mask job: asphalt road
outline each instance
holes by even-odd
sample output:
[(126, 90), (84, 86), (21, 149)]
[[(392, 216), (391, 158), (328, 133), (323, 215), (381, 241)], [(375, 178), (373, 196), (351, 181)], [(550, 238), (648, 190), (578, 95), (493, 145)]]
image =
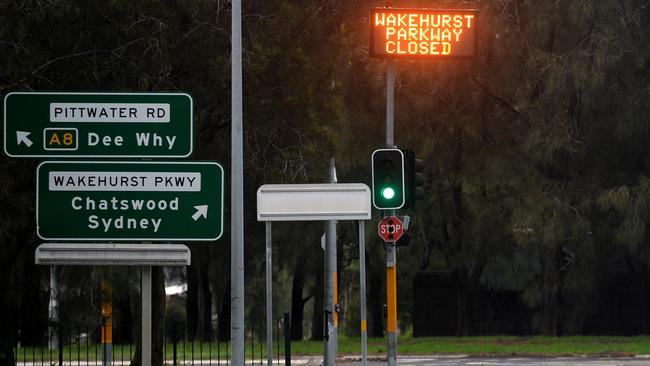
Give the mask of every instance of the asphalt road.
[[(434, 358), (436, 357), (426, 358), (398, 358), (398, 366), (506, 366), (642, 366), (650, 366), (650, 358), (601, 358), (579, 357), (545, 357), (541, 358), (533, 357), (477, 358), (476, 357), (462, 358), (452, 357)], [(384, 361), (373, 361), (368, 363), (369, 366), (378, 366), (388, 364)], [(339, 363), (340, 365), (351, 366), (361, 365), (361, 362), (352, 362), (348, 363)]]

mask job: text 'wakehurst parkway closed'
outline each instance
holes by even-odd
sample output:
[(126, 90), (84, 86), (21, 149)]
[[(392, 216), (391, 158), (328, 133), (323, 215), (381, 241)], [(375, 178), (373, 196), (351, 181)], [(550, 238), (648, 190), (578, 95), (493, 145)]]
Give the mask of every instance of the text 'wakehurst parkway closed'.
[(38, 167), (37, 209), (37, 226), (39, 236), (44, 239), (59, 240), (215, 240), (221, 236), (223, 229), (223, 168), (215, 163), (193, 162), (189, 163), (45, 162)]

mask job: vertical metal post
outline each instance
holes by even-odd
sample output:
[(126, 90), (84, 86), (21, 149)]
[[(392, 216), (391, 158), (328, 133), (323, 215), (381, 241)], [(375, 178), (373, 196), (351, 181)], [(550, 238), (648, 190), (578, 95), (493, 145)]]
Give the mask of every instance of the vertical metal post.
[[(387, 285), (387, 325), (388, 347), (388, 366), (393, 366), (397, 365), (397, 336), (396, 331), (397, 327), (396, 288), (396, 249), (394, 243), (387, 243), (386, 273)], [(395, 65), (394, 59), (387, 59), (387, 84), (386, 95), (387, 99), (386, 104), (386, 143), (387, 147), (395, 147), (394, 132), (394, 112), (395, 108), (394, 103)], [(395, 215), (395, 210), (388, 210), (389, 217)]]
[(63, 356), (64, 350), (63, 343), (62, 330), (60, 325), (57, 325), (58, 343), (58, 364), (59, 366), (63, 366), (63, 360), (64, 354)]
[(284, 327), (285, 349), (285, 366), (291, 366), (291, 321), (289, 313), (284, 313)]
[(396, 276), (396, 251), (394, 243), (388, 243), (387, 250), (386, 277), (387, 283), (387, 324), (388, 346), (388, 365), (393, 366), (397, 364), (397, 336), (396, 332), (397, 328), (397, 304), (396, 299), (397, 295)]
[(273, 332), (272, 311), (272, 225), (271, 221), (267, 221), (266, 224), (266, 327), (267, 349), (267, 366), (272, 366), (273, 362), (273, 337), (272, 330)]
[[(178, 323), (176, 318), (172, 318), (172, 327), (171, 331), (172, 343), (172, 358), (173, 366), (177, 366), (177, 348), (178, 336), (177, 329)], [(217, 349), (217, 353), (219, 356), (219, 352), (218, 348)], [(217, 334), (217, 341), (218, 339), (218, 332)], [(218, 340), (217, 342), (217, 347), (218, 347)]]
[[(326, 273), (325, 280), (325, 293), (324, 310), (326, 314), (330, 314), (326, 318), (327, 320), (324, 325), (327, 336), (324, 340), (324, 366), (333, 366), (335, 361), (336, 355), (337, 330), (336, 326), (335, 291), (334, 286), (335, 286), (337, 266), (336, 229), (336, 220), (329, 220), (326, 225), (325, 268)], [(330, 162), (330, 183), (337, 183), (334, 157)]]
[(113, 315), (112, 302), (112, 290), (110, 286), (107, 282), (102, 281), (101, 286), (101, 293), (102, 303), (101, 307), (102, 317), (102, 340), (103, 358), (102, 356), (103, 366), (111, 366), (113, 362), (112, 331), (112, 319)]
[(152, 319), (152, 268), (149, 264), (141, 267), (141, 286), (142, 308), (142, 350), (141, 354), (142, 358), (142, 366), (151, 366), (151, 361)]
[(231, 43), (231, 123), (232, 127), (231, 136), (231, 272), (231, 338), (232, 354), (231, 359), (233, 365), (244, 365), (245, 359), (244, 339), (245, 335), (244, 312), (244, 231), (243, 208), (243, 120), (242, 91), (243, 87), (242, 74), (242, 43), (241, 20), (241, 6), (242, 0), (232, 0)]
[(360, 305), (361, 335), (362, 357), (362, 366), (367, 366), (367, 330), (366, 307), (366, 286), (365, 241), (365, 222), (361, 220), (358, 221), (359, 239), (359, 257), (360, 279)]
[(58, 291), (59, 293), (58, 276), (56, 266), (50, 266), (50, 287), (48, 311), (49, 311), (49, 329), (50, 341), (48, 345), (49, 350), (53, 350), (58, 349), (59, 338), (57, 330), (58, 320)]
[(387, 73), (386, 80), (387, 80), (386, 97), (386, 146), (390, 148), (395, 146), (394, 131), (394, 95), (395, 73), (395, 65), (394, 60), (389, 58), (386, 62), (387, 62)]

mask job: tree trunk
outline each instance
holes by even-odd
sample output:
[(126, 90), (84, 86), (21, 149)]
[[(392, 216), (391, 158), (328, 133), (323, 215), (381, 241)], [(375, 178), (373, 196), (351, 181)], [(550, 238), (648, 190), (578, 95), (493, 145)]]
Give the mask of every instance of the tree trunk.
[(17, 336), (16, 330), (18, 329), (17, 318), (15, 315), (17, 311), (17, 299), (13, 297), (15, 287), (10, 285), (9, 280), (14, 276), (4, 275), (0, 277), (0, 292), (5, 295), (0, 300), (0, 324), (2, 324), (3, 331), (0, 332), (0, 366), (14, 366), (16, 363), (13, 350), (16, 344)]
[(230, 292), (231, 286), (226, 286), (223, 292), (219, 313), (218, 322), (218, 338), (220, 342), (223, 341), (229, 342), (230, 338), (230, 332), (231, 328), (230, 319), (231, 319), (230, 315), (231, 305)]
[(207, 341), (211, 340), (212, 332), (211, 322), (212, 314), (212, 298), (210, 292), (208, 273), (209, 273), (209, 263), (204, 256), (199, 256), (204, 258), (199, 260), (197, 277), (198, 279), (198, 317), (197, 332), (196, 336), (202, 341)]
[(297, 262), (294, 272), (292, 283), (291, 298), (291, 320), (292, 324), (291, 331), (291, 340), (298, 341), (303, 340), (303, 328), (304, 308), (303, 291), (305, 280), (305, 276), (304, 255), (302, 255)]
[[(643, 267), (643, 277), (642, 275), (643, 281), (641, 300), (641, 309), (648, 309), (649, 305), (648, 292), (648, 287), (649, 283), (648, 278), (650, 275), (650, 263), (649, 265), (650, 255), (646, 254), (645, 258), (646, 262)], [(649, 324), (648, 311), (642, 311), (642, 325), (640, 328), (640, 332), (643, 334), (648, 334), (649, 328)], [(647, 253), (647, 248), (645, 252)]]
[(315, 271), (314, 296), (314, 302), (312, 320), (312, 324), (311, 331), (312, 329), (311, 340), (323, 340), (323, 325), (324, 317), (323, 312), (324, 290), (323, 292), (324, 284), (324, 275), (323, 271), (317, 270)]
[(542, 335), (551, 336), (557, 336), (558, 334), (559, 280), (556, 256), (554, 251), (552, 252), (547, 252), (545, 261), (546, 265), (544, 271), (543, 278), (542, 293), (543, 297), (542, 318), (541, 331)]
[(187, 267), (187, 283), (186, 312), (186, 323), (187, 329), (186, 329), (188, 338), (193, 340), (197, 332), (198, 322), (198, 312), (199, 302), (198, 295), (199, 291), (198, 278), (198, 267), (195, 253), (192, 249), (192, 256), (191, 265)]
[(457, 310), (456, 315), (457, 317), (456, 334), (458, 337), (467, 335), (467, 293), (465, 289), (461, 286), (457, 293)]
[(125, 344), (132, 343), (134, 338), (133, 329), (135, 328), (134, 324), (134, 315), (131, 308), (131, 291), (124, 291), (122, 296), (118, 297), (115, 302), (117, 311), (120, 315), (119, 320), (119, 326), (113, 328), (113, 339), (115, 343)]
[(379, 338), (383, 337), (384, 325), (384, 305), (385, 301), (382, 295), (384, 294), (383, 289), (384, 284), (383, 277), (384, 272), (381, 268), (379, 271), (372, 271), (370, 277), (368, 296), (367, 300), (369, 316), (368, 319), (368, 333), (369, 337), (374, 337)]

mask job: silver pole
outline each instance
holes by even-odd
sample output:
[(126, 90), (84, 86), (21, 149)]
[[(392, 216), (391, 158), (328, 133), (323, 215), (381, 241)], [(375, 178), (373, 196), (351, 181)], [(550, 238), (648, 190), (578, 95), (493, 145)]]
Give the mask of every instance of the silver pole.
[(273, 366), (273, 338), (272, 307), (272, 230), (271, 221), (267, 221), (266, 224), (266, 319), (267, 355), (267, 366)]
[(390, 148), (395, 146), (394, 135), (394, 95), (395, 73), (395, 65), (393, 59), (387, 59), (387, 78), (386, 99), (387, 97), (386, 106), (386, 145)]
[[(394, 109), (395, 111), (394, 98), (395, 70), (395, 61), (392, 59), (387, 59), (387, 84), (386, 95), (387, 99), (386, 104), (386, 143), (387, 147), (396, 147), (394, 137)], [(388, 343), (388, 366), (397, 366), (397, 335), (395, 330), (390, 328), (396, 327), (396, 324), (388, 324), (389, 328), (387, 333)], [(387, 248), (387, 256), (386, 260), (387, 274), (389, 273), (389, 269), (396, 270), (396, 252), (394, 243), (388, 243)], [(395, 215), (395, 210), (389, 210), (387, 215), (391, 216)], [(395, 296), (397, 294), (389, 294), (388, 297)], [(396, 308), (394, 310), (395, 314), (391, 314), (396, 318)], [(390, 305), (388, 311), (391, 312)], [(389, 314), (389, 319), (392, 317)]]
[(50, 337), (49, 350), (58, 350), (58, 325), (59, 321), (58, 312), (58, 298), (59, 288), (57, 271), (56, 266), (50, 266), (50, 283), (49, 304), (48, 308), (49, 312), (49, 318), (50, 322), (49, 329)]
[(151, 366), (151, 346), (152, 334), (151, 336), (152, 328), (152, 267), (149, 265), (141, 267), (141, 286), (142, 308), (142, 366)]
[(359, 235), (359, 251), (360, 285), (360, 307), (361, 329), (362, 355), (362, 366), (367, 366), (367, 357), (368, 353), (367, 348), (367, 330), (366, 307), (366, 270), (365, 247), (365, 222), (361, 220), (358, 221)]
[[(325, 293), (325, 311), (329, 312), (328, 321), (324, 326), (327, 327), (327, 333), (329, 336), (324, 344), (324, 366), (333, 366), (335, 363), (336, 354), (337, 332), (335, 319), (336, 315), (335, 302), (335, 286), (337, 265), (336, 230), (336, 220), (328, 220), (326, 226), (326, 241), (325, 254), (326, 260)], [(330, 159), (330, 166), (329, 177), (330, 183), (337, 183), (335, 164), (335, 158)]]
[(231, 275), (231, 361), (233, 365), (244, 365), (245, 360), (244, 335), (244, 234), (243, 205), (243, 117), (242, 94), (242, 46), (241, 23), (241, 0), (232, 0), (231, 57), (231, 123), (232, 127), (231, 140)]

